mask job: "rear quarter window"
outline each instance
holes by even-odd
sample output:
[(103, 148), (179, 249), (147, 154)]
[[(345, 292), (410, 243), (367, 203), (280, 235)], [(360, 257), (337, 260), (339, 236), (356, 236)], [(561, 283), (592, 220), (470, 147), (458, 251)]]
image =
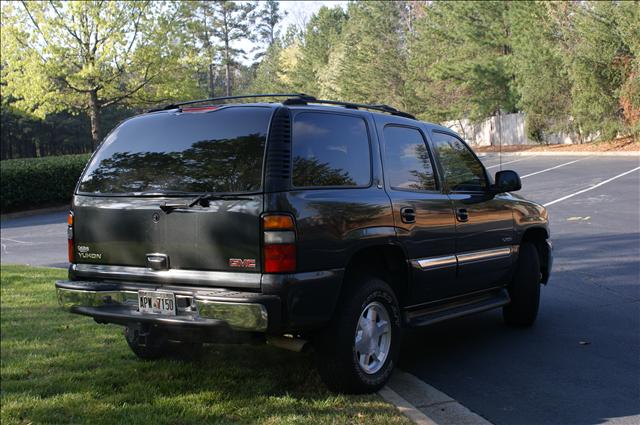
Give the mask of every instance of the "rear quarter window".
[(297, 115), (294, 120), (293, 127), (293, 141), (292, 156), (293, 160), (292, 181), (294, 187), (320, 187), (333, 186), (356, 187), (369, 186), (371, 173), (369, 140), (366, 122), (360, 117), (327, 113), (304, 112)]
[(261, 187), (263, 158), (269, 123), (272, 112), (271, 108), (249, 107), (227, 107), (207, 112), (171, 112), (145, 115), (131, 119), (121, 124), (107, 137), (85, 172), (79, 186), (79, 193), (104, 194), (159, 193), (185, 192), (189, 193), (210, 192), (230, 193), (258, 191)]

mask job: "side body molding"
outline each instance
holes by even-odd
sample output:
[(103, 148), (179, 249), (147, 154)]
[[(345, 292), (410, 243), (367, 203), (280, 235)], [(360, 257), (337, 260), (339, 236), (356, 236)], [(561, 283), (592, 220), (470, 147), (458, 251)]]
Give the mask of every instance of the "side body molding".
[(517, 244), (509, 246), (485, 250), (471, 251), (454, 255), (422, 258), (410, 260), (411, 264), (415, 267), (424, 270), (431, 270), (440, 268), (457, 266), (472, 263), (476, 263), (510, 258), (517, 253), (518, 248)]

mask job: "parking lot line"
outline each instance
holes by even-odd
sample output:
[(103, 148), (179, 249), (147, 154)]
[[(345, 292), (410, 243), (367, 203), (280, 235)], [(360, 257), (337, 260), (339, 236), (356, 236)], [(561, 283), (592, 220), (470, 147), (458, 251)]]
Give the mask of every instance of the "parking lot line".
[(490, 166), (486, 167), (486, 169), (489, 169), (494, 168), (513, 163), (523, 161), (529, 159), (534, 158), (534, 156), (530, 156), (532, 157), (522, 158), (506, 162), (503, 162), (503, 163)]
[(586, 192), (590, 191), (619, 178), (629, 174), (636, 171), (640, 170), (640, 166), (625, 172), (603, 181), (590, 187), (581, 190), (562, 197), (544, 204), (542, 204), (546, 207), (565, 200)]
[(552, 167), (535, 172), (523, 176), (520, 178), (526, 178), (535, 175), (539, 174), (559, 168), (575, 163), (581, 161), (586, 158), (582, 158), (582, 159), (575, 160), (568, 162)]

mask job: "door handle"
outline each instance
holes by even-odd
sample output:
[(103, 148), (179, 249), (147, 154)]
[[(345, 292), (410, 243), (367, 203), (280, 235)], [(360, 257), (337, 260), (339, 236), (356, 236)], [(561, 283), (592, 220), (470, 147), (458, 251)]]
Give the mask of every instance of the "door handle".
[(467, 222), (469, 218), (469, 215), (467, 209), (463, 208), (461, 208), (456, 211), (456, 217), (459, 222)]
[(402, 222), (407, 223), (415, 223), (416, 218), (415, 211), (413, 208), (409, 207), (402, 207), (400, 211), (401, 218)]

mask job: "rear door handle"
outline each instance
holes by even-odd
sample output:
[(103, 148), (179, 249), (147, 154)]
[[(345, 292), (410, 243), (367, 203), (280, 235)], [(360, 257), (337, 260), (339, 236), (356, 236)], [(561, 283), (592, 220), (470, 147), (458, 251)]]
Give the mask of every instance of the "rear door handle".
[(461, 208), (456, 211), (456, 216), (458, 221), (461, 222), (467, 222), (469, 218), (469, 215), (467, 209), (463, 208)]
[(402, 222), (407, 223), (415, 223), (416, 215), (415, 216), (415, 211), (413, 208), (409, 207), (402, 207), (400, 211), (401, 218)]

